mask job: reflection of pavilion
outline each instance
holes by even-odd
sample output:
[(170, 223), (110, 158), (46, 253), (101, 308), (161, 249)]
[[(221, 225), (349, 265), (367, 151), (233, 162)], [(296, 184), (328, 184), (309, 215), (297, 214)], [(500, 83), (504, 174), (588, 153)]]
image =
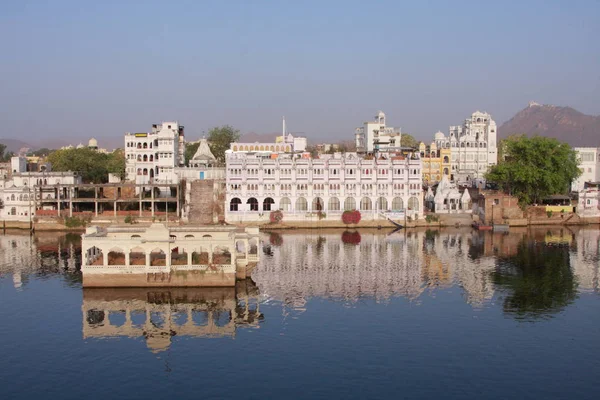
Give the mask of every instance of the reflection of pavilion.
[(90, 227), (82, 237), (82, 261), (83, 285), (89, 287), (198, 286), (234, 286), (236, 278), (246, 279), (258, 260), (258, 228), (247, 228), (241, 231), (234, 227), (200, 226), (167, 227), (162, 224), (152, 224), (149, 228), (111, 227), (105, 229)]
[(257, 287), (249, 280), (237, 283), (235, 288), (84, 288), (82, 309), (83, 319), (83, 338), (131, 337), (145, 337), (147, 345), (153, 352), (163, 351), (171, 345), (171, 336), (212, 337), (234, 337), (238, 327), (246, 327), (257, 328), (263, 317), (259, 310)]

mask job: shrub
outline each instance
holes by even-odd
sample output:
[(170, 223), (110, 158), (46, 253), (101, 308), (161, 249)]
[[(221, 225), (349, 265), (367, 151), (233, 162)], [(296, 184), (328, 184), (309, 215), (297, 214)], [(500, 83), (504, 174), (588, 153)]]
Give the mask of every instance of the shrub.
[(347, 225), (352, 224), (357, 224), (359, 223), (361, 219), (361, 215), (360, 211), (356, 210), (351, 210), (353, 211), (344, 211), (342, 214), (342, 219), (343, 223)]
[(431, 215), (431, 214), (425, 217), (426, 222), (429, 223), (433, 222), (437, 222), (439, 221), (439, 217), (435, 215)]
[(283, 217), (283, 213), (281, 210), (277, 210), (275, 211), (271, 211), (270, 214), (269, 218), (271, 223), (278, 223), (282, 221)]
[(91, 216), (86, 216), (88, 217), (81, 217), (83, 218), (75, 217), (65, 217), (64, 220), (64, 225), (68, 228), (72, 228), (85, 227), (90, 223), (92, 218)]
[(344, 231), (341, 238), (343, 243), (347, 244), (358, 245), (361, 241), (361, 236), (359, 232), (357, 231)]
[(553, 211), (550, 210), (546, 212), (548, 218), (551, 218), (553, 214)]
[(137, 220), (131, 215), (127, 215), (124, 220), (124, 222), (129, 224), (133, 224), (137, 223)]
[(319, 220), (321, 220), (325, 218), (326, 218), (326, 213), (325, 213), (322, 211), (318, 211), (317, 215)]

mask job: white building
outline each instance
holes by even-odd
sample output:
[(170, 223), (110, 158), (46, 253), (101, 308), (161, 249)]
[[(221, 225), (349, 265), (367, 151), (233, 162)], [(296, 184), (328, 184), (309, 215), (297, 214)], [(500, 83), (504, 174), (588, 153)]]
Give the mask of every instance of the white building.
[(585, 182), (598, 182), (600, 179), (600, 168), (598, 168), (598, 162), (600, 164), (599, 149), (594, 147), (579, 147), (574, 149), (578, 154), (579, 167), (582, 173), (579, 178), (573, 181), (571, 185), (571, 190), (578, 192), (584, 190)]
[(185, 150), (184, 127), (177, 122), (165, 122), (153, 125), (151, 133), (125, 133), (126, 179), (140, 184), (155, 183), (175, 183), (179, 181), (174, 168), (184, 166), (184, 154)]
[(306, 137), (294, 136), (290, 133), (286, 131), (285, 119), (283, 119), (282, 135), (276, 137), (275, 142), (256, 142), (252, 143), (248, 142), (234, 142), (230, 144), (230, 150), (233, 152), (242, 152), (246, 153), (251, 152), (278, 153), (301, 153), (306, 151), (307, 143)]
[(364, 122), (362, 127), (355, 128), (355, 136), (357, 152), (361, 153), (388, 152), (401, 150), (401, 133), (400, 128), (386, 126), (386, 117), (384, 112), (379, 111), (372, 121)]
[(459, 182), (470, 182), (474, 180), (483, 178), (489, 167), (497, 164), (497, 129), (495, 121), (491, 118), (490, 114), (477, 111), (464, 121), (463, 125), (449, 127), (449, 137), (440, 132), (436, 133), (435, 140), (438, 149), (447, 148), (451, 148), (451, 178)]
[(0, 197), (4, 206), (0, 210), (0, 219), (4, 220), (28, 222), (36, 214), (37, 202), (35, 201), (42, 198), (47, 199), (55, 199), (61, 196), (66, 196), (66, 193), (60, 193), (49, 185), (65, 185), (80, 184), (82, 181), (80, 176), (72, 172), (55, 172), (51, 171), (35, 172), (26, 172), (26, 161), (25, 157), (16, 156), (11, 159), (12, 170), (12, 176), (10, 180), (0, 179)]
[(457, 185), (449, 181), (447, 175), (443, 175), (441, 181), (436, 187), (435, 196), (430, 186), (425, 199), (426, 202), (433, 206), (433, 211), (436, 213), (450, 214), (451, 213), (472, 213), (472, 205), (469, 191), (466, 187), (461, 194)]
[(324, 155), (317, 159), (294, 157), (290, 155), (280, 155), (276, 158), (262, 157), (255, 154), (229, 153), (226, 158), (226, 183), (227, 187), (225, 219), (229, 222), (254, 221), (268, 221), (270, 211), (283, 210), (284, 220), (308, 220), (317, 215), (321, 218), (339, 221), (344, 210), (360, 210), (363, 219), (380, 219), (380, 213), (388, 211), (405, 211), (408, 216), (418, 219), (422, 214), (421, 160), (417, 152), (404, 156), (395, 156), (391, 154), (384, 154), (368, 159), (360, 157), (355, 153)]

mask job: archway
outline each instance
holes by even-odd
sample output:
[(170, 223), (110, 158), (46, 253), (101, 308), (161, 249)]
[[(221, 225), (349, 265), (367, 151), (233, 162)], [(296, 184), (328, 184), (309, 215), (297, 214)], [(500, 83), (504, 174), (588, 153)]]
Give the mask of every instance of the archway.
[(418, 198), (414, 197), (410, 197), (408, 201), (408, 208), (411, 210), (415, 211), (419, 211), (419, 202)]
[(249, 204), (249, 207), (250, 211), (259, 211), (259, 204), (257, 199), (253, 197), (247, 200), (247, 204)]
[(356, 202), (354, 198), (353, 197), (349, 197), (345, 199), (344, 204), (344, 211), (351, 211), (356, 209)]
[(153, 266), (165, 266), (166, 264), (166, 256), (164, 251), (158, 248), (153, 250), (152, 251), (150, 255), (150, 265)]
[(143, 248), (139, 247), (135, 247), (130, 250), (129, 257), (129, 265), (145, 265), (146, 263), (146, 256), (145, 251)]
[(287, 197), (283, 197), (280, 202), (280, 206), (279, 208), (283, 211), (290, 211), (291, 209), (291, 200)]
[(207, 250), (203, 248), (200, 248), (199, 251), (194, 251), (192, 254), (192, 265), (207, 265), (209, 262), (209, 254)]
[(102, 266), (104, 261), (103, 258), (103, 254), (101, 249), (94, 246), (86, 251), (86, 263), (87, 265), (91, 265)]
[(388, 208), (388, 202), (386, 198), (384, 197), (379, 197), (377, 201), (377, 209), (380, 210), (387, 210)]
[(306, 211), (308, 210), (308, 206), (307, 201), (304, 197), (299, 197), (296, 201), (296, 211)]
[(371, 199), (367, 197), (363, 197), (361, 200), (360, 207), (361, 211), (365, 211), (372, 210), (372, 203)]
[(115, 248), (108, 252), (108, 265), (126, 265), (125, 255), (122, 249), (118, 248)]
[(240, 199), (238, 198), (232, 198), (230, 202), (230, 211), (239, 211), (239, 207), (242, 203)]
[(220, 265), (230, 265), (232, 261), (232, 258), (231, 253), (227, 247), (222, 246), (218, 246), (214, 249), (213, 254), (213, 264)]
[(394, 197), (392, 201), (392, 210), (397, 211), (402, 210), (404, 209), (403, 200), (401, 197)]
[(273, 199), (269, 197), (267, 197), (263, 202), (263, 211), (270, 211), (273, 209), (274, 203), (275, 203)]
[(328, 211), (339, 211), (340, 209), (340, 202), (338, 198), (336, 197), (332, 197), (329, 199), (328, 206)]

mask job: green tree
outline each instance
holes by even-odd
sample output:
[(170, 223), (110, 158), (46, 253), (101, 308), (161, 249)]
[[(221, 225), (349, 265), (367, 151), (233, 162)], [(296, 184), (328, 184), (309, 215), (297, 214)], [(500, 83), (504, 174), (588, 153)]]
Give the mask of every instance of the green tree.
[(412, 135), (408, 134), (402, 134), (401, 137), (401, 146), (404, 147), (418, 148), (419, 143), (416, 140)]
[(54, 151), (55, 150), (53, 150), (46, 148), (42, 148), (37, 150), (29, 152), (28, 156), (29, 155), (41, 157), (47, 156)]
[(212, 153), (219, 161), (224, 162), (225, 160), (225, 151), (229, 149), (231, 143), (239, 140), (240, 136), (239, 130), (233, 128), (232, 126), (226, 125), (219, 127), (215, 127), (209, 130), (207, 139)]
[(51, 164), (54, 171), (72, 171), (80, 173), (85, 183), (107, 183), (109, 173), (114, 173), (122, 177), (125, 177), (125, 158), (122, 148), (111, 154), (100, 153), (94, 150), (86, 148), (73, 149), (64, 149), (55, 151), (48, 156), (48, 160)]
[(186, 143), (185, 152), (185, 165), (189, 167), (189, 161), (192, 159), (196, 152), (200, 144), (201, 143), (198, 142), (194, 143)]
[(119, 148), (112, 153), (107, 155), (108, 157), (106, 166), (107, 168), (107, 172), (118, 176), (122, 179), (125, 179), (126, 173), (125, 174), (126, 164), (125, 154), (124, 150)]
[(14, 153), (10, 151), (6, 152), (7, 146), (1, 143), (0, 144), (0, 162), (7, 162), (15, 155)]
[(492, 167), (486, 175), (487, 180), (498, 184), (503, 190), (507, 190), (518, 198), (521, 205), (525, 205), (540, 202), (543, 198), (553, 194), (563, 194), (568, 192), (572, 181), (581, 174), (578, 164), (576, 153), (569, 145), (552, 138), (536, 136), (530, 138), (524, 135), (508, 137), (503, 143), (504, 160), (499, 160), (499, 164)]

